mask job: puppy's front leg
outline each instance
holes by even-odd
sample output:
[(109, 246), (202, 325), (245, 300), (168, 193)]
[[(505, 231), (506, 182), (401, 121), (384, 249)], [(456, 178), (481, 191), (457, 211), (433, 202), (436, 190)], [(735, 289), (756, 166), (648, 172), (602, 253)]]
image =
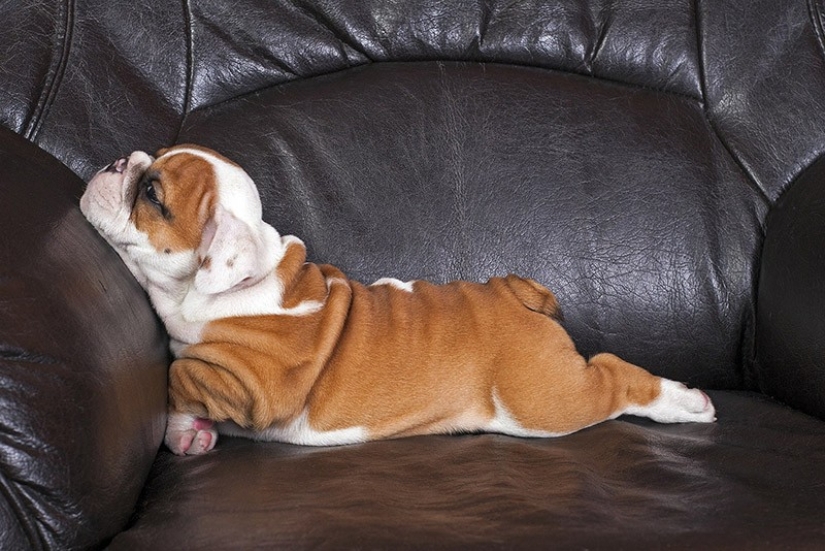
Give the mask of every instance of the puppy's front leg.
[(214, 447), (218, 438), (217, 421), (231, 420), (242, 426), (252, 426), (255, 420), (249, 417), (249, 412), (255, 410), (252, 397), (246, 390), (248, 385), (238, 384), (238, 375), (229, 370), (196, 358), (186, 357), (175, 360), (171, 365), (169, 375), (169, 411), (165, 441), (170, 450), (179, 455), (193, 455), (206, 453)]
[(177, 412), (170, 410), (168, 415), (167, 426), (164, 441), (168, 448), (177, 455), (197, 455), (206, 453), (213, 449), (217, 441), (218, 435), (214, 422), (191, 414)]

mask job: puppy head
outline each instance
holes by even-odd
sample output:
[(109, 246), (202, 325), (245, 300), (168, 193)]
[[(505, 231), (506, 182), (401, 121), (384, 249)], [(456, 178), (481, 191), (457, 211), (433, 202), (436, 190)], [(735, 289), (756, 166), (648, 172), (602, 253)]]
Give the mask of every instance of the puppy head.
[(268, 265), (266, 251), (268, 232), (275, 231), (261, 220), (262, 210), (258, 192), (250, 177), (236, 164), (208, 149), (187, 145), (160, 150), (156, 159), (140, 150), (105, 167), (91, 179), (80, 202), (81, 211), (122, 257), (136, 278), (146, 287), (154, 286), (164, 289), (192, 287), (202, 294), (216, 294), (252, 284), (263, 278), (272, 267)]

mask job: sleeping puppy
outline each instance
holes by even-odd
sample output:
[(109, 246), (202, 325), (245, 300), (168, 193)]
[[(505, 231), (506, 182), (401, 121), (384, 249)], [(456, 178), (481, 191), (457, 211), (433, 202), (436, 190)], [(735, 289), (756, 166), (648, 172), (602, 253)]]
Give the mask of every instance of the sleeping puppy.
[(80, 202), (83, 213), (113, 247), (145, 289), (169, 332), (174, 359), (169, 372), (169, 415), (165, 442), (175, 454), (201, 454), (213, 449), (219, 433), (308, 445), (341, 445), (375, 439), (437, 433), (492, 432), (524, 437), (561, 436), (623, 414), (644, 416), (660, 422), (713, 422), (716, 412), (706, 394), (652, 374), (613, 355), (602, 353), (588, 360), (579, 355), (559, 321), (560, 312), (554, 294), (536, 282), (511, 275), (481, 284), (458, 281), (444, 285), (384, 278), (367, 286), (352, 280), (333, 266), (307, 263), (305, 245), (295, 236), (282, 236), (262, 219), (262, 206), (254, 183), (242, 168), (217, 153), (197, 146), (183, 145), (159, 151), (156, 158), (139, 151), (112, 163), (92, 178)]

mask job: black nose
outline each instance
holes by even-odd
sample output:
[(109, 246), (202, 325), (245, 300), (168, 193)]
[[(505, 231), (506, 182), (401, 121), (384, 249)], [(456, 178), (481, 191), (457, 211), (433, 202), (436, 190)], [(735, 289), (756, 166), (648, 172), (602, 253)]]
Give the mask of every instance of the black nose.
[(122, 157), (109, 165), (102, 170), (105, 172), (111, 172), (122, 173), (125, 169), (128, 164), (128, 158)]

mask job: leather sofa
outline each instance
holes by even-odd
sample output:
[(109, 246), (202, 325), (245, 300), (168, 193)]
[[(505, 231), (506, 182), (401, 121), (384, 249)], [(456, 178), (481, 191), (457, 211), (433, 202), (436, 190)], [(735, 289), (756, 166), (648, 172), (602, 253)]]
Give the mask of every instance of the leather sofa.
[[(825, 543), (825, 2), (821, 0), (619, 1), (267, 0), (197, 1), (30, 0), (0, 3), (0, 470), (0, 549), (671, 549), (822, 549)], [(205, 456), (176, 457), (163, 447), (168, 356), (166, 337), (140, 287), (79, 212), (77, 200), (94, 171), (124, 153), (189, 141), (215, 148), (244, 166), (260, 186), (268, 223), (305, 239), (311, 260), (335, 264), (365, 283), (381, 277), (482, 280), (512, 272), (538, 279), (555, 291), (565, 311), (565, 324), (583, 354), (612, 351), (655, 372), (708, 390), (718, 409), (717, 424), (660, 425), (628, 416), (558, 439), (521, 439), (489, 434), (419, 437), (332, 448), (311, 448), (227, 438)]]

